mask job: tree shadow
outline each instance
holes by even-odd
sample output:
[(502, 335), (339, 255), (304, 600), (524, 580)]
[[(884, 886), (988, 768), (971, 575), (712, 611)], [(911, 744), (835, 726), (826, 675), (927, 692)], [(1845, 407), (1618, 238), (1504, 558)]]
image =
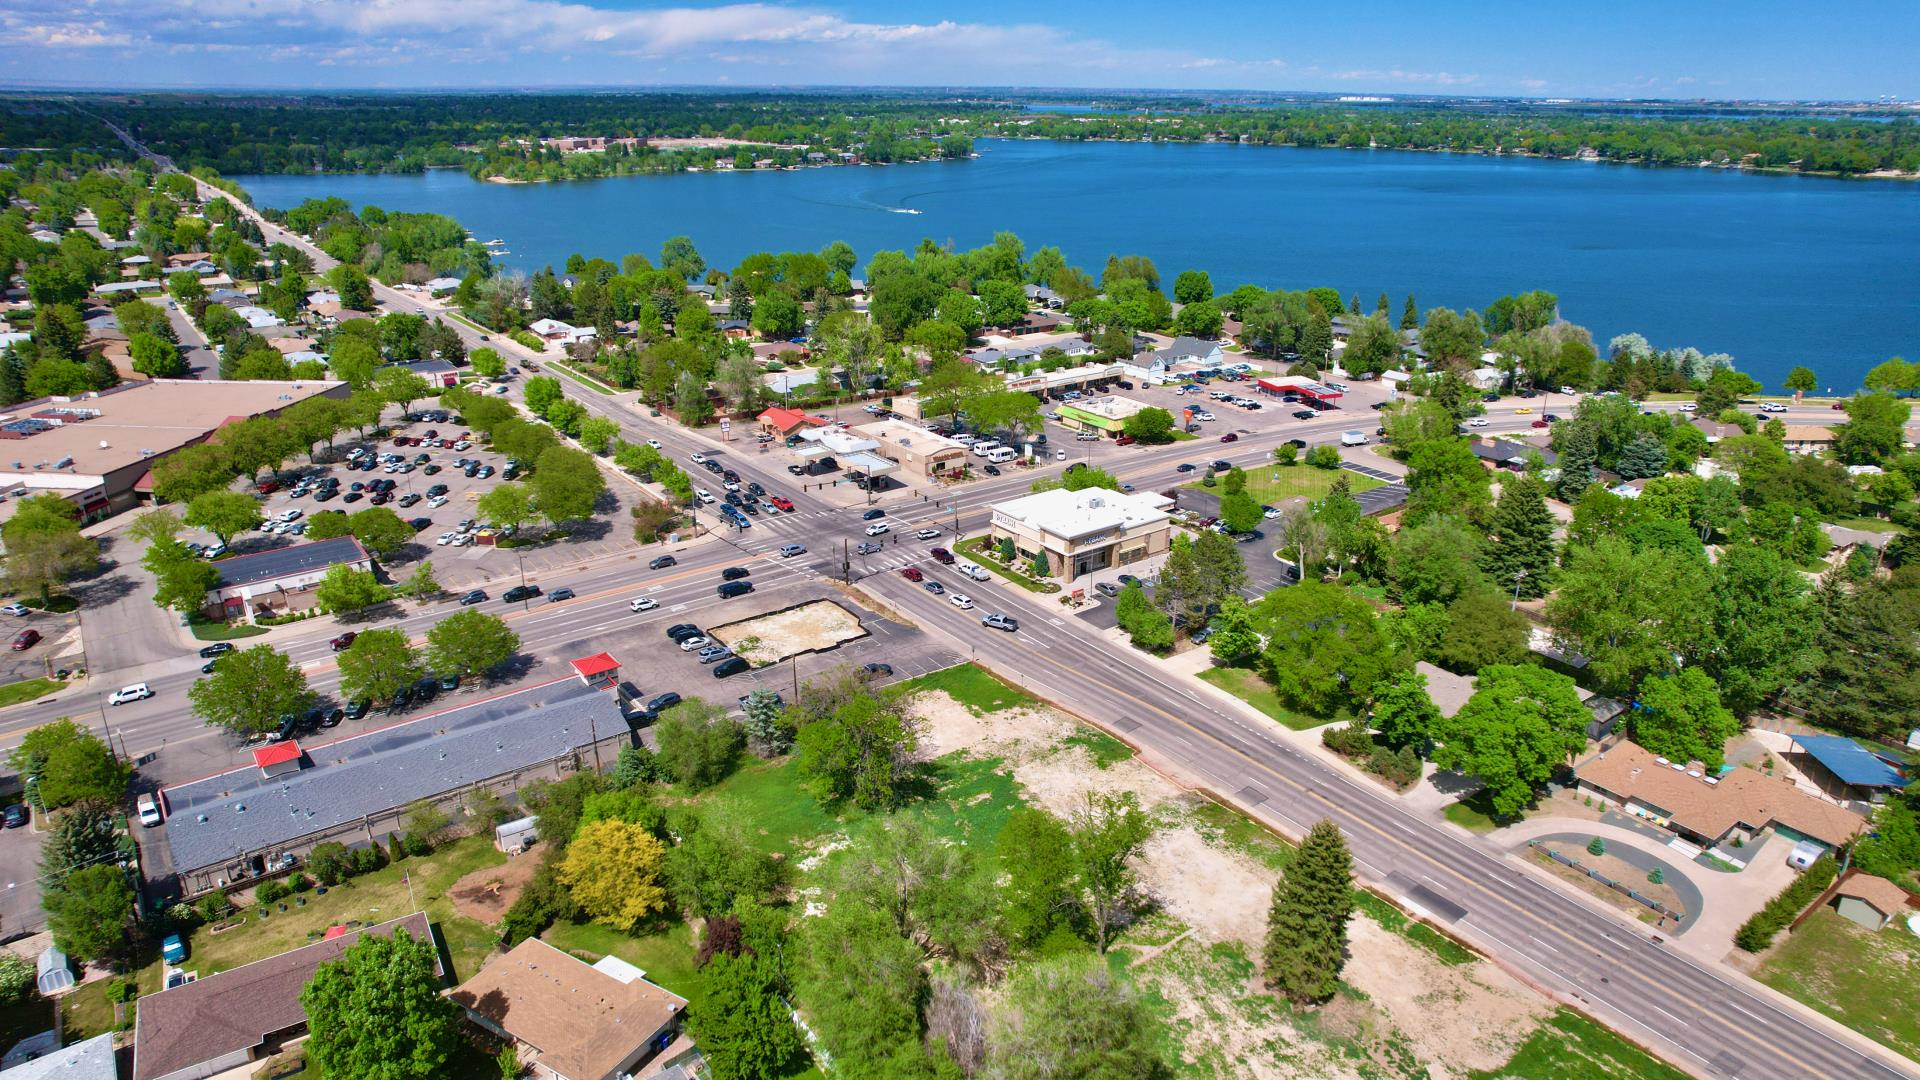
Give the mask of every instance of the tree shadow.
[(1444, 770), (1433, 773), (1426, 782), (1443, 794), (1458, 797), (1464, 797), (1485, 786), (1479, 779), (1457, 771)]
[(103, 570), (90, 575), (77, 576), (69, 581), (67, 589), (83, 609), (104, 607), (130, 596), (138, 589), (139, 583), (131, 575)]

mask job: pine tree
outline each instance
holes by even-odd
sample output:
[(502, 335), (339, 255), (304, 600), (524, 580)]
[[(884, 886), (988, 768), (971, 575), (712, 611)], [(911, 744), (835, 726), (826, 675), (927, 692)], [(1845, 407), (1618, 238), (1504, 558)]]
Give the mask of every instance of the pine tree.
[(1555, 559), (1554, 533), (1556, 522), (1545, 502), (1545, 487), (1539, 480), (1529, 475), (1520, 475), (1505, 482), (1493, 514), (1490, 539), (1481, 559), (1482, 569), (1504, 590), (1512, 590), (1517, 577), (1520, 598), (1536, 598), (1546, 593)]
[(1350, 314), (1356, 316), (1362, 315), (1361, 304), (1357, 292), (1351, 295), (1349, 303)]
[(1375, 314), (1382, 318), (1386, 318), (1390, 316), (1390, 298), (1384, 290), (1380, 295), (1376, 304)]
[(1410, 293), (1407, 297), (1398, 329), (1404, 330), (1417, 329), (1419, 325), (1418, 309), (1414, 295)]
[(1574, 424), (1559, 454), (1558, 466), (1560, 471), (1556, 493), (1563, 502), (1572, 503), (1594, 482), (1597, 453), (1597, 436), (1590, 425)]
[(1347, 924), (1353, 912), (1351, 857), (1340, 831), (1331, 821), (1323, 819), (1311, 829), (1275, 887), (1263, 957), (1267, 984), (1300, 1004), (1327, 1000), (1334, 993), (1343, 963)]
[(1654, 435), (1644, 432), (1637, 436), (1624, 448), (1615, 470), (1624, 480), (1657, 477), (1667, 473), (1668, 455), (1665, 445)]

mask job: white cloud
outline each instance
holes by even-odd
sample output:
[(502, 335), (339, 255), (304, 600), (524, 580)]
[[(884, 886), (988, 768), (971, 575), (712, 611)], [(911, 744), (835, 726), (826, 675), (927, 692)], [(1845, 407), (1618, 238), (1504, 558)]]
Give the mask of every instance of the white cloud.
[(1375, 84), (1398, 84), (1444, 86), (1464, 86), (1479, 82), (1481, 77), (1476, 74), (1462, 74), (1443, 71), (1435, 72), (1411, 71), (1394, 68), (1390, 69), (1356, 69), (1326, 73), (1327, 78), (1347, 82), (1361, 82)]

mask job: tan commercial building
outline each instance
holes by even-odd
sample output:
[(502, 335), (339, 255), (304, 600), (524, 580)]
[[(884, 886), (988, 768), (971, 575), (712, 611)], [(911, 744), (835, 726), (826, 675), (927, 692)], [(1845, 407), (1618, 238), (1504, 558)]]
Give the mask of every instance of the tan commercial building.
[(937, 435), (927, 429), (895, 419), (887, 419), (853, 428), (856, 433), (878, 444), (874, 452), (900, 465), (910, 480), (927, 481), (947, 472), (961, 469), (967, 463), (967, 447), (956, 440)]
[(1166, 551), (1170, 541), (1170, 499), (1157, 493), (1123, 493), (1098, 487), (1073, 491), (1053, 489), (992, 506), (991, 543), (1010, 538), (1022, 561), (1044, 552), (1049, 566), (1049, 574), (1066, 581), (1113, 566), (1130, 564)]
[(1094, 398), (1085, 398), (1061, 404), (1057, 408), (1060, 423), (1067, 428), (1114, 437), (1122, 436), (1126, 420), (1150, 406), (1146, 403), (1126, 397), (1114, 395)]

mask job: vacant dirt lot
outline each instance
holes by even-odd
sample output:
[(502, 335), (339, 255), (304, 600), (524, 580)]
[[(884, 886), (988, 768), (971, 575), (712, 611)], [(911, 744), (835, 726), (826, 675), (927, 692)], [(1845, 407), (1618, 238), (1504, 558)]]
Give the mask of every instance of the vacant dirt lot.
[(528, 852), (512, 858), (504, 865), (480, 869), (459, 879), (447, 893), (457, 914), (471, 918), (489, 926), (497, 925), (535, 873), (539, 860), (538, 853)]
[(706, 633), (757, 665), (772, 664), (801, 653), (821, 651), (867, 636), (868, 632), (854, 613), (832, 600), (820, 600), (709, 629)]

